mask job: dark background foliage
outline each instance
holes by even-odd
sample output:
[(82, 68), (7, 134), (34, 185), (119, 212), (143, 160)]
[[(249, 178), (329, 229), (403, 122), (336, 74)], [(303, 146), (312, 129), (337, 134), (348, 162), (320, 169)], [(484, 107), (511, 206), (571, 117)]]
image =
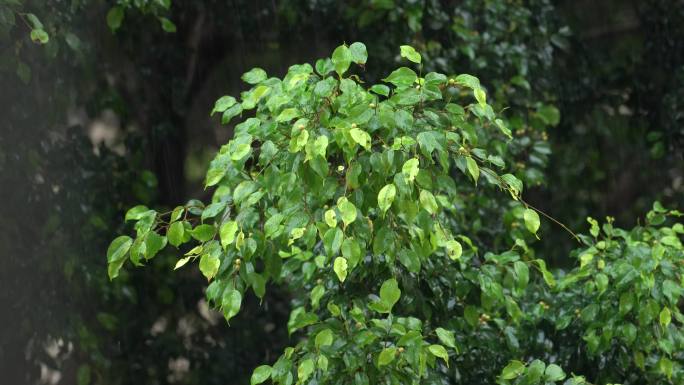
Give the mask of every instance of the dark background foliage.
[[(284, 327), (288, 314), (288, 297), (284, 291), (272, 290), (262, 304), (252, 296), (230, 327), (205, 306), (202, 275), (191, 270), (171, 275), (172, 259), (163, 255), (152, 261), (152, 268), (123, 273), (120, 281), (107, 282), (104, 253), (112, 235), (126, 230), (121, 221), (126, 209), (137, 203), (170, 208), (192, 197), (207, 197), (200, 184), (209, 158), (232, 133), (208, 114), (215, 98), (243, 90), (240, 74), (257, 65), (278, 76), (291, 64), (315, 60), (342, 42), (365, 41), (371, 53), (365, 76), (374, 80), (395, 64), (398, 44), (414, 44), (440, 71), (474, 73), (515, 113), (526, 119), (541, 105), (554, 104), (560, 112), (560, 123), (534, 135), (550, 143), (551, 156), (538, 158), (537, 167), (546, 177), (520, 170), (535, 187), (526, 192), (527, 200), (574, 229), (585, 229), (584, 217), (616, 216), (618, 225), (631, 227), (656, 198), (681, 208), (684, 201), (684, 3), (676, 0), (620, 1), (389, 1), (177, 1), (168, 9), (152, 1), (0, 1), (0, 104), (3, 112), (0, 127), (0, 251), (3, 261), (0, 273), (0, 372), (7, 383), (77, 383), (78, 379), (107, 384), (206, 384), (247, 383), (251, 368), (274, 357), (289, 340)], [(539, 254), (563, 265), (573, 242), (560, 227), (544, 228)], [(51, 37), (47, 45), (31, 43), (25, 12), (37, 14)], [(113, 33), (105, 22), (107, 13), (116, 3), (127, 7), (122, 26)], [(177, 26), (174, 33), (165, 32), (157, 18), (168, 17)], [(527, 80), (529, 89), (511, 87), (517, 75)]]

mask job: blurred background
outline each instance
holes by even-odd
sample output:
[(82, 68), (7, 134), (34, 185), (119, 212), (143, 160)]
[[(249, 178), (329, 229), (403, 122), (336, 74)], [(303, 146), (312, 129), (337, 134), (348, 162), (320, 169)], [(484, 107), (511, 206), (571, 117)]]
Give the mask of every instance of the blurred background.
[[(231, 137), (231, 128), (208, 116), (216, 98), (248, 89), (239, 76), (258, 65), (272, 76), (281, 76), (291, 64), (315, 61), (343, 42), (363, 41), (369, 49), (365, 80), (376, 81), (399, 63), (398, 45), (411, 44), (421, 52), (428, 68), (449, 74), (470, 73), (479, 77), (495, 99), (506, 105), (509, 119), (536, 119), (545, 122), (538, 132), (525, 134), (539, 140), (529, 158), (534, 167), (517, 166), (516, 174), (525, 176), (527, 200), (576, 231), (586, 231), (585, 216), (614, 216), (620, 227), (634, 226), (655, 200), (684, 209), (684, 0), (350, 0), (205, 0), (0, 0), (0, 284), (0, 383), (15, 384), (247, 384), (252, 368), (277, 356), (290, 341), (285, 330), (289, 310), (286, 290), (271, 290), (262, 304), (253, 296), (245, 299), (243, 312), (228, 325), (203, 301), (204, 278), (194, 268), (172, 272), (173, 252), (156, 257), (146, 269), (129, 269), (113, 282), (107, 280), (105, 251), (112, 237), (130, 231), (122, 221), (127, 208), (140, 203), (159, 209), (210, 196), (201, 186), (207, 164), (217, 149)], [(573, 243), (560, 227), (545, 224), (537, 254), (562, 266)], [(48, 37), (31, 32), (40, 28)]]

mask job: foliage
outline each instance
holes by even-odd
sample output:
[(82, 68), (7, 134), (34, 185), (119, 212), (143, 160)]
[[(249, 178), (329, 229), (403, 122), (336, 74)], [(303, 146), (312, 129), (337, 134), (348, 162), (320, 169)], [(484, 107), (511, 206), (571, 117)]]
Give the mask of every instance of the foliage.
[[(186, 251), (175, 268), (196, 260), (208, 281), (207, 298), (229, 321), (239, 313), (243, 298), (250, 292), (263, 299), (268, 282), (286, 283), (293, 294), (293, 308), (287, 325), (288, 333), (303, 332), (302, 339), (271, 365), (258, 366), (252, 377), (253, 385), (268, 380), (283, 384), (306, 383), (313, 378), (318, 383), (411, 383), (461, 380), (471, 383), (490, 383), (498, 375), (500, 383), (553, 383), (567, 379), (558, 365), (518, 361), (554, 338), (534, 331), (550, 320), (560, 333), (580, 333), (586, 344), (583, 357), (597, 358), (593, 373), (598, 380), (627, 381), (649, 375), (656, 368), (655, 380), (677, 382), (681, 332), (672, 319), (681, 320), (678, 305), (681, 271), (675, 262), (682, 257), (681, 226), (655, 228), (669, 215), (680, 215), (657, 204), (649, 216), (649, 227), (628, 232), (603, 225), (605, 239), (599, 240), (599, 224), (590, 219), (592, 237), (580, 237), (587, 247), (578, 251), (581, 267), (555, 277), (529, 246), (540, 226), (540, 216), (522, 200), (523, 182), (505, 171), (512, 135), (504, 120), (496, 116), (478, 79), (468, 74), (449, 76), (433, 72), (422, 75), (423, 57), (410, 46), (401, 46), (401, 56), (418, 66), (418, 72), (406, 66), (393, 71), (379, 84), (363, 87), (358, 75), (349, 72), (352, 63), (363, 65), (368, 61), (364, 44), (339, 45), (330, 58), (291, 67), (283, 79), (269, 78), (263, 69), (252, 69), (242, 79), (254, 86), (241, 94), (241, 102), (228, 95), (218, 99), (212, 112), (222, 114), (223, 123), (256, 108), (255, 114), (235, 126), (235, 134), (211, 163), (204, 184), (216, 188), (209, 206), (194, 200), (163, 214), (139, 205), (128, 211), (125, 219), (135, 221), (136, 239), (124, 235), (114, 240), (108, 250), (109, 276), (115, 279), (126, 260), (140, 266), (169, 243)], [(496, 242), (470, 238), (471, 227), (458, 212), (461, 205), (475, 211), (481, 194), (507, 208), (509, 232)], [(572, 367), (576, 346), (567, 339), (542, 354)], [(622, 319), (642, 297), (647, 304), (639, 314), (640, 329)], [(625, 355), (620, 345), (630, 348), (639, 338), (649, 342)], [(501, 241), (511, 248), (501, 253), (486, 251)], [(541, 295), (551, 304), (569, 304), (549, 312), (545, 301), (535, 303)], [(619, 360), (622, 370), (603, 367), (606, 360)], [(488, 185), (508, 192), (497, 196), (486, 195)], [(583, 377), (571, 377), (566, 384), (587, 383)], [(573, 322), (575, 315), (566, 309), (578, 309), (579, 321)], [(667, 289), (651, 290), (660, 281)], [(649, 258), (650, 270), (644, 268), (644, 258)], [(598, 291), (600, 303), (590, 299)], [(618, 313), (608, 311), (618, 302)]]
[[(206, 75), (218, 72), (237, 78), (242, 66), (259, 61), (269, 72), (279, 73), (283, 63), (307, 57), (331, 42), (364, 40), (373, 54), (362, 67), (351, 67), (365, 82), (376, 83), (401, 59), (403, 66), (419, 52), (423, 72), (466, 72), (481, 78), (488, 102), (513, 135), (501, 157), (506, 171), (524, 183), (528, 200), (579, 229), (585, 215), (612, 214), (628, 225), (656, 196), (666, 203), (681, 201), (681, 129), (683, 8), (667, 0), (646, 0), (635, 7), (640, 25), (636, 31), (609, 29), (626, 8), (623, 2), (555, 3), (546, 0), (440, 1), (285, 1), (181, 2), (155, 1), (0, 1), (0, 68), (6, 124), (0, 134), (0, 165), (5, 206), (3, 254), (12, 256), (3, 276), (3, 306), (25, 317), (4, 317), (7, 330), (0, 345), (0, 366), (16, 371), (20, 360), (37, 360), (63, 372), (63, 382), (71, 381), (80, 364), (89, 365), (94, 383), (171, 381), (170, 360), (181, 355), (190, 359), (190, 370), (178, 381), (203, 384), (220, 381), (262, 361), (273, 363), (268, 350), (279, 350), (285, 339), (263, 332), (287, 310), (283, 291), (269, 283), (269, 295), (261, 299), (245, 294), (240, 315), (231, 319), (231, 330), (216, 328), (194, 314), (201, 272), (186, 268), (179, 274), (168, 274), (170, 247), (145, 270), (122, 272), (114, 287), (103, 283), (101, 252), (110, 233), (122, 231), (118, 212), (136, 200), (151, 207), (164, 207), (184, 200), (183, 162), (193, 159), (183, 149), (200, 141), (203, 151), (211, 152), (213, 138), (191, 112), (216, 93), (206, 83), (224, 83)], [(449, 371), (460, 370), (451, 377), (476, 383), (488, 380), (511, 359), (529, 364), (538, 358), (595, 380), (660, 383), (660, 358), (673, 360), (673, 383), (677, 380), (680, 357), (650, 351), (646, 373), (630, 364), (616, 374), (605, 364), (629, 348), (621, 344), (591, 355), (586, 347), (560, 354), (567, 341), (578, 341), (595, 327), (574, 322), (556, 331), (557, 303), (574, 302), (580, 309), (590, 304), (575, 284), (559, 292), (545, 288), (544, 277), (532, 274), (526, 289), (515, 299), (524, 314), (515, 324), (498, 321), (508, 313), (485, 308), (459, 343), (480, 349), (451, 357)], [(453, 220), (478, 250), (471, 263), (484, 267), (497, 261), (496, 281), (516, 274), (516, 262), (544, 259), (552, 267), (569, 265), (564, 245), (573, 241), (564, 233), (551, 231), (520, 203), (506, 198), (500, 192), (463, 183), (453, 204)], [(121, 120), (121, 134), (128, 137), (124, 158), (103, 148), (96, 157), (82, 140), (85, 128), (63, 133), (73, 111), (85, 109), (89, 119), (111, 111)], [(159, 318), (180, 325), (191, 319), (199, 325), (190, 345), (186, 336), (175, 335), (172, 326), (159, 336), (148, 333)], [(465, 310), (446, 301), (439, 303), (448, 315), (433, 311), (428, 318), (459, 334), (460, 326), (449, 325), (453, 315)], [(332, 262), (333, 276), (353, 286), (356, 272), (342, 259)], [(44, 355), (41, 345), (61, 340), (74, 349), (54, 360)], [(387, 188), (383, 201), (390, 215), (401, 192)], [(605, 16), (588, 25), (572, 21), (572, 12)], [(439, 279), (422, 288), (429, 298), (445, 294)], [(416, 194), (416, 200), (428, 213), (435, 207), (429, 194)], [(150, 168), (159, 182), (157, 196), (149, 200), (151, 174), (138, 169)], [(399, 267), (423, 271), (428, 263), (418, 266), (399, 253)], [(42, 283), (39, 288), (26, 291), (22, 276)], [(500, 258), (510, 248), (520, 256), (512, 262)], [(345, 226), (340, 212), (323, 218)], [(302, 295), (299, 282), (292, 289), (296, 307)], [(46, 136), (39, 141), (22, 137), (28, 131)], [(360, 57), (360, 45), (349, 46), (353, 58)], [(16, 92), (15, 76), (26, 84), (22, 92)], [(529, 228), (543, 233), (541, 245), (536, 241)], [(440, 216), (444, 210), (438, 194), (433, 194)], [(477, 288), (466, 299), (477, 306)], [(131, 142), (130, 137), (145, 136), (144, 144)], [(558, 270), (554, 278), (560, 282), (568, 271)], [(541, 194), (533, 186), (550, 181)], [(465, 255), (470, 246), (457, 237)], [(569, 23), (577, 35), (571, 36), (563, 23)], [(234, 345), (252, 346), (248, 351), (233, 349)], [(137, 293), (138, 303), (129, 302), (131, 292)], [(258, 79), (261, 72), (255, 71), (245, 79)]]
[[(388, 68), (388, 64), (399, 59), (395, 47), (409, 42), (420, 49), (425, 59), (424, 63), (426, 71), (451, 72), (455, 69), (487, 80), (486, 87), (491, 95), (494, 110), (507, 119), (509, 128), (518, 133), (509, 144), (511, 155), (510, 171), (531, 187), (544, 183), (545, 170), (551, 150), (548, 141), (547, 130), (560, 122), (560, 112), (555, 105), (557, 97), (553, 88), (555, 79), (551, 70), (556, 55), (567, 48), (570, 30), (559, 21), (549, 0), (520, 1), (498, 0), (483, 1), (469, 0), (459, 2), (458, 6), (440, 1), (403, 2), (390, 1), (361, 1), (350, 4), (324, 1), (308, 2), (308, 6), (324, 20), (337, 20), (344, 32), (343, 36), (364, 40), (375, 52), (376, 58), (372, 63), (375, 67), (366, 69), (373, 80)], [(292, 18), (307, 17), (306, 13), (291, 10)], [(305, 21), (296, 18), (293, 23)]]
[[(131, 209), (125, 219), (136, 221), (136, 239), (124, 235), (114, 240), (107, 253), (111, 279), (128, 259), (136, 266), (153, 257), (168, 242), (177, 246), (195, 239), (198, 243), (175, 265), (179, 268), (191, 260), (198, 260), (200, 270), (211, 282), (206, 297), (221, 310), (228, 321), (237, 314), (249, 287), (261, 299), (268, 281), (286, 281), (300, 297), (287, 325), (290, 333), (309, 327), (309, 340), (287, 350), (271, 374), (276, 382), (291, 383), (291, 367), (298, 367), (298, 382), (304, 382), (319, 367), (320, 381), (361, 376), (359, 380), (376, 382), (383, 377), (409, 380), (436, 376), (437, 358), (448, 368), (449, 357), (458, 350), (452, 331), (443, 328), (441, 340), (431, 336), (438, 324), (423, 327), (440, 298), (432, 294), (418, 295), (415, 278), (441, 271), (444, 276), (467, 276), (473, 281), (460, 289), (464, 294), (480, 286), (487, 298), (486, 309), (518, 308), (513, 296), (498, 297), (493, 278), (502, 272), (493, 264), (487, 273), (470, 265), (478, 250), (451, 214), (466, 182), (496, 185), (517, 199), (523, 184), (511, 174), (500, 175), (492, 168), (503, 169), (509, 131), (504, 122), (495, 115), (477, 78), (464, 74), (452, 77), (432, 72), (422, 77), (409, 67), (400, 67), (383, 80), (387, 83), (361, 88), (357, 75), (344, 76), (352, 63), (365, 64), (367, 51), (361, 43), (337, 47), (331, 58), (319, 60), (314, 68), (308, 64), (291, 66), (283, 80), (268, 78), (264, 70), (254, 69), (242, 77), (255, 86), (241, 95), (242, 103), (227, 95), (218, 100), (212, 113), (222, 113), (224, 123), (242, 112), (256, 108), (256, 115), (235, 126), (235, 137), (221, 149), (207, 171), (206, 186), (218, 186), (208, 207), (194, 200), (163, 215), (140, 205)], [(410, 47), (401, 50), (410, 61), (420, 63), (420, 55)], [(404, 292), (404, 307), (393, 310)], [(528, 227), (536, 232), (538, 219)], [(406, 354), (395, 360), (396, 353), (406, 350)], [(448, 285), (443, 290), (458, 290)], [(373, 366), (365, 357), (372, 356)]]
[(684, 250), (681, 240), (684, 229), (681, 223), (665, 226), (668, 217), (683, 217), (679, 211), (665, 209), (657, 201), (646, 217), (646, 224), (628, 231), (614, 227), (612, 217), (600, 227), (596, 220), (589, 218), (590, 236), (582, 236), (584, 246), (573, 253), (580, 264), (559, 279), (558, 292), (553, 298), (554, 310), (548, 316), (559, 331), (565, 331), (582, 339), (582, 351), (591, 360), (595, 360), (600, 371), (594, 374), (601, 380), (615, 382), (621, 379), (627, 383), (663, 383), (663, 376), (673, 383), (680, 383), (684, 378), (682, 350), (684, 345), (683, 317), (680, 310), (680, 299), (682, 295), (684, 267), (682, 261)]

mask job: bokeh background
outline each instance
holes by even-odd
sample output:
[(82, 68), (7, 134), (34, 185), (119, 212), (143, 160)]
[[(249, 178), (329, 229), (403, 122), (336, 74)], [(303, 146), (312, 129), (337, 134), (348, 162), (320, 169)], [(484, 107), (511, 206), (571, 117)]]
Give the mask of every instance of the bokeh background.
[[(655, 200), (684, 209), (684, 1), (674, 0), (288, 0), (111, 0), (0, 0), (0, 363), (1, 384), (246, 384), (255, 365), (273, 360), (289, 342), (285, 327), (289, 311), (288, 292), (274, 288), (262, 303), (254, 296), (245, 299), (243, 312), (228, 325), (203, 301), (204, 278), (192, 268), (172, 273), (172, 254), (156, 256), (149, 268), (124, 272), (114, 283), (107, 280), (105, 250), (112, 237), (131, 230), (123, 223), (124, 210), (139, 203), (158, 208), (177, 206), (192, 198), (209, 198), (201, 183), (209, 160), (232, 132), (209, 114), (216, 98), (226, 94), (236, 95), (247, 88), (239, 77), (255, 65), (278, 77), (292, 64), (315, 61), (343, 42), (363, 41), (368, 47), (367, 82), (378, 80), (399, 62), (398, 45), (411, 44), (422, 52), (428, 67), (448, 73), (470, 73), (479, 77), (495, 99), (506, 100), (507, 112), (522, 119), (541, 119), (544, 128), (530, 136), (538, 139), (532, 170), (518, 169), (528, 182), (525, 199), (575, 230), (586, 230), (585, 216), (615, 216), (620, 227), (632, 227)], [(570, 237), (560, 227), (545, 223), (537, 250), (541, 256), (562, 265), (572, 246)], [(31, 41), (32, 14), (37, 16), (50, 37), (45, 45)], [(124, 16), (117, 25), (112, 9)]]

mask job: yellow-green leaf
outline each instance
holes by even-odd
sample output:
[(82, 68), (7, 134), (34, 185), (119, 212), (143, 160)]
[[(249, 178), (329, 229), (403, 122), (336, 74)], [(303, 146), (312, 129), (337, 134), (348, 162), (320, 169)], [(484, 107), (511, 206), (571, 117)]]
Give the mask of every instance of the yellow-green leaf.
[(401, 46), (400, 47), (400, 52), (401, 56), (407, 59), (412, 62), (417, 63), (421, 63), (421, 55), (412, 47), (408, 45), (403, 45)]
[(220, 262), (219, 258), (213, 255), (209, 254), (203, 254), (200, 260), (199, 266), (200, 270), (205, 277), (209, 280), (215, 277), (217, 273), (220, 266)]
[(525, 226), (531, 233), (536, 234), (536, 233), (540, 226), (540, 220), (539, 216), (536, 211), (528, 208), (524, 211), (523, 216)]
[(337, 217), (334, 209), (330, 209), (326, 211), (324, 215), (324, 219), (327, 225), (332, 228), (337, 226)]
[(449, 258), (453, 260), (457, 260), (461, 257), (462, 253), (462, 247), (460, 243), (458, 241), (454, 240), (450, 240), (445, 243), (445, 247), (447, 251)]
[(260, 384), (266, 381), (271, 375), (272, 371), (272, 367), (268, 365), (261, 365), (254, 370), (250, 380), (250, 385), (255, 385)]
[(234, 221), (229, 221), (222, 224), (219, 233), (220, 238), (223, 249), (226, 249), (235, 239), (235, 235), (238, 229), (238, 224)]
[(347, 267), (348, 269), (347, 261), (345, 258), (341, 257), (337, 257), (334, 261), (333, 268), (334, 272), (335, 272), (340, 282), (344, 282), (347, 276)]
[(392, 184), (388, 184), (383, 187), (379, 192), (378, 197), (378, 206), (383, 214), (390, 208), (395, 198), (396, 194), (396, 187)]
[(467, 158), (466, 156), (466, 163), (467, 169), (469, 173), (475, 182), (476, 184), (478, 180), (480, 172), (479, 167), (476, 162), (473, 158), (468, 156)]
[(378, 366), (380, 367), (385, 366), (391, 363), (394, 359), (396, 355), (397, 349), (396, 347), (387, 347), (389, 348), (384, 348), (381, 352), (378, 357)]
[(357, 210), (354, 204), (348, 201), (347, 197), (342, 197), (337, 201), (337, 206), (341, 214), (342, 220), (345, 226), (347, 226), (356, 220), (357, 216)]
[(525, 365), (522, 361), (513, 360), (502, 370), (501, 377), (502, 379), (507, 380), (515, 379), (523, 373), (525, 369)]
[(416, 157), (408, 160), (403, 164), (402, 169), (402, 174), (404, 175), (404, 179), (408, 182), (413, 182), (419, 171), (419, 161)]
[(428, 347), (428, 351), (433, 355), (436, 357), (443, 359), (447, 366), (448, 368), (448, 359), (449, 361), (448, 353), (444, 347), (444, 346), (437, 344), (433, 344)]
[(671, 322), (671, 312), (669, 308), (668, 307), (664, 307), (661, 311), (659, 315), (659, 320), (660, 324), (664, 327), (667, 327)]

